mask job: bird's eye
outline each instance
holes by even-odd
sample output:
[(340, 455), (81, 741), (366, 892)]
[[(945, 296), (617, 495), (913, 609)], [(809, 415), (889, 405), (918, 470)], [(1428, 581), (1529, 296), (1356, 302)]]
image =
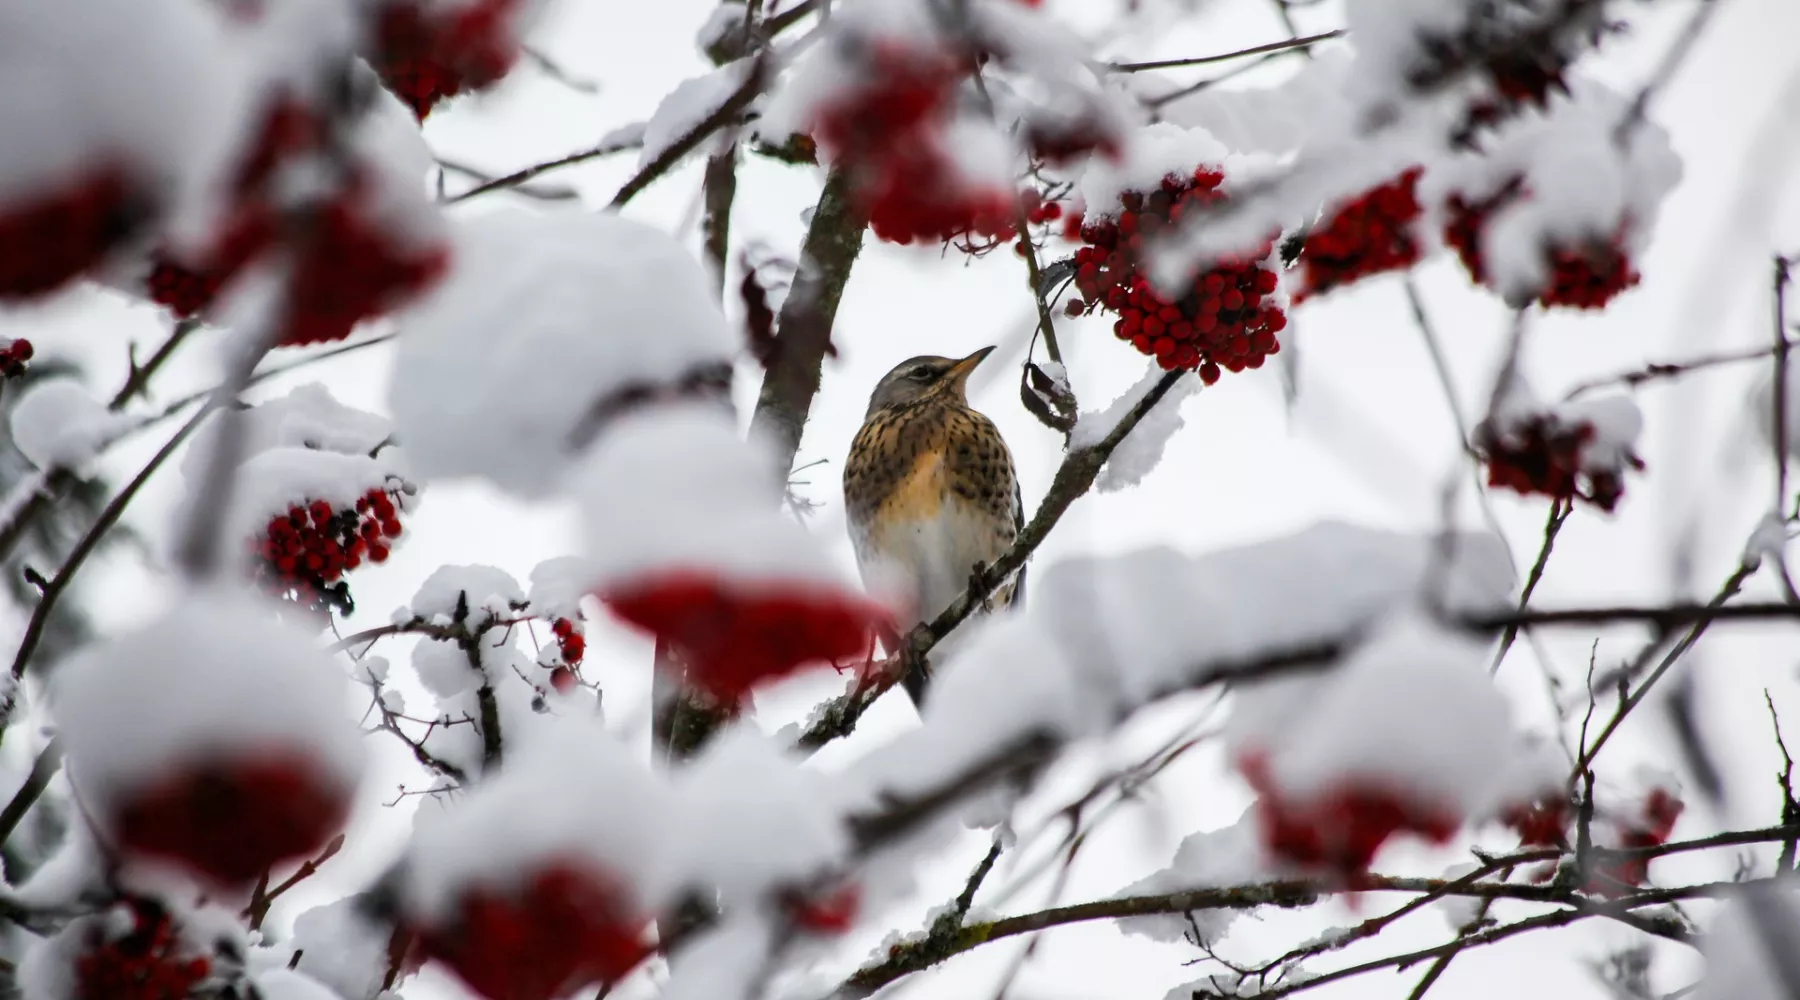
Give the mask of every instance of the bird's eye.
[(907, 375), (908, 378), (917, 381), (929, 381), (933, 376), (932, 369), (926, 366), (919, 366), (910, 370)]

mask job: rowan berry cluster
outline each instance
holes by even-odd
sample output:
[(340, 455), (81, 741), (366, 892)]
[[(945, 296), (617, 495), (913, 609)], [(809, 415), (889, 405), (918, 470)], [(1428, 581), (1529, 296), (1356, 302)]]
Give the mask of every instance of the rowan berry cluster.
[(352, 613), (355, 607), (343, 574), (360, 566), (364, 559), (378, 563), (387, 560), (393, 543), (403, 533), (401, 500), (410, 486), (403, 484), (370, 490), (351, 505), (338, 507), (323, 499), (296, 506), (270, 520), (263, 534), (248, 541), (258, 582), (276, 597), (294, 601), (309, 611)]
[(184, 946), (169, 915), (153, 903), (139, 901), (131, 904), (134, 927), (127, 935), (114, 940), (102, 940), (98, 932), (75, 961), (75, 1000), (186, 1000), (195, 995), (195, 988), (209, 977), (212, 965), (206, 957), (184, 954)]
[(953, 122), (955, 93), (965, 73), (952, 54), (919, 49), (906, 44), (878, 40), (869, 42), (863, 56), (864, 76), (858, 85), (824, 105), (818, 113), (813, 137), (834, 163), (850, 172), (852, 195), (868, 215), (872, 231), (883, 240), (902, 244), (970, 239), (996, 241), (1012, 237), (1018, 203), (1015, 192), (966, 179), (947, 146), (947, 130)]
[(578, 678), (578, 672), (585, 655), (585, 637), (574, 620), (559, 617), (552, 621), (552, 632), (557, 642), (561, 663), (552, 668), (550, 679), (552, 685), (556, 690), (565, 692), (573, 688)]
[[(1608, 240), (1595, 240), (1573, 246), (1546, 246), (1543, 250), (1549, 281), (1529, 297), (1545, 307), (1560, 306), (1584, 309), (1602, 309), (1617, 295), (1639, 283), (1640, 277), (1624, 248), (1621, 233)], [(1529, 197), (1521, 181), (1515, 181), (1487, 200), (1471, 201), (1454, 194), (1447, 201), (1448, 218), (1444, 239), (1456, 252), (1473, 280), (1493, 287), (1482, 244), (1487, 224), (1496, 211), (1521, 197)], [(1496, 289), (1503, 294), (1510, 294), (1508, 289)]]
[(598, 594), (619, 617), (669, 642), (687, 667), (689, 680), (726, 704), (737, 704), (756, 684), (790, 674), (805, 664), (848, 659), (869, 652), (873, 629), (888, 622), (888, 610), (863, 598), (833, 590), (815, 590), (770, 583), (746, 586), (703, 572), (668, 572)]
[[(1560, 500), (1580, 499), (1604, 511), (1612, 512), (1623, 495), (1623, 468), (1601, 468), (1588, 461), (1586, 453), (1596, 440), (1598, 430), (1590, 423), (1567, 420), (1553, 413), (1541, 412), (1504, 421), (1502, 426), (1489, 419), (1476, 427), (1472, 444), (1488, 468), (1488, 486), (1507, 488), (1526, 495), (1541, 494)], [(1641, 470), (1644, 463), (1633, 455), (1626, 455), (1623, 466)]]
[(1435, 845), (1447, 842), (1462, 824), (1460, 818), (1439, 807), (1419, 804), (1398, 791), (1372, 784), (1351, 783), (1306, 801), (1296, 801), (1277, 788), (1264, 757), (1253, 753), (1239, 760), (1239, 769), (1258, 796), (1256, 808), (1263, 844), (1271, 855), (1301, 867), (1332, 872), (1353, 886), (1367, 872), (1376, 853), (1390, 837), (1403, 832), (1415, 834)]
[(471, 888), (462, 895), (449, 922), (417, 929), (419, 945), (426, 956), (442, 961), (479, 995), (510, 1000), (553, 1000), (597, 983), (611, 983), (630, 971), (646, 953), (643, 935), (648, 921), (630, 914), (619, 891), (606, 879), (596, 876), (586, 865), (554, 862), (542, 868), (514, 892), (504, 894), (484, 888)]
[(10, 341), (0, 348), (0, 379), (20, 376), (26, 371), (27, 365), (34, 355), (34, 347), (28, 339), (18, 338)]
[(1296, 302), (1378, 273), (1409, 268), (1421, 258), (1421, 248), (1413, 229), (1423, 212), (1417, 196), (1417, 183), (1423, 172), (1418, 166), (1342, 205), (1330, 218), (1306, 235), (1298, 258), (1302, 271), (1301, 288), (1295, 295)]
[[(1639, 815), (1621, 823), (1618, 847), (1623, 850), (1639, 850), (1656, 847), (1666, 843), (1684, 809), (1684, 803), (1665, 788), (1653, 788), (1643, 801)], [(1648, 868), (1651, 858), (1644, 856), (1613, 860), (1598, 866), (1586, 887), (1587, 891), (1601, 895), (1614, 896), (1622, 894), (1632, 887), (1642, 885), (1648, 876)]]
[[(350, 164), (336, 189), (316, 204), (306, 207), (306, 238), (297, 244), (273, 345), (298, 346), (345, 339), (361, 321), (383, 314), (429, 287), (448, 269), (448, 247), (441, 242), (409, 239), (383, 218), (372, 164)], [(182, 253), (166, 247), (155, 253), (145, 289), (150, 298), (184, 319), (204, 312), (228, 284), (250, 265), (282, 246), (284, 205), (276, 173), (287, 162), (319, 151), (328, 128), (311, 109), (290, 100), (273, 100), (237, 171), (232, 190), (233, 202), (217, 232), (203, 249)]]
[(245, 886), (275, 865), (317, 853), (343, 825), (350, 806), (347, 788), (323, 774), (314, 758), (299, 752), (268, 752), (261, 756), (196, 762), (109, 806), (108, 824), (121, 850), (170, 861), (223, 886)]
[(1202, 165), (1189, 176), (1170, 175), (1151, 193), (1128, 191), (1121, 196), (1122, 208), (1116, 218), (1081, 222), (1078, 233), (1085, 245), (1075, 253), (1077, 297), (1065, 306), (1070, 316), (1106, 310), (1119, 316), (1113, 331), (1168, 370), (1197, 370), (1207, 385), (1218, 381), (1222, 368), (1235, 372), (1258, 367), (1280, 347), (1276, 334), (1287, 326), (1286, 313), (1270, 300), (1280, 281), (1267, 262), (1273, 248), (1272, 239), (1249, 253), (1224, 256), (1210, 269), (1196, 275), (1180, 297), (1173, 301), (1158, 294), (1140, 268), (1142, 252), (1162, 230), (1180, 221), (1185, 214), (1223, 200), (1223, 171)]
[(142, 232), (154, 215), (150, 202), (137, 190), (125, 171), (112, 165), (96, 165), (66, 178), (59, 186), (0, 206), (0, 303), (25, 300), (49, 294), (97, 268), (109, 254)]
[(423, 121), (439, 101), (488, 86), (503, 77), (518, 59), (521, 46), (509, 22), (516, 16), (519, 0), (484, 0), (454, 5), (422, 0), (394, 0), (383, 5), (376, 18), (373, 47), (367, 58), (387, 87)]

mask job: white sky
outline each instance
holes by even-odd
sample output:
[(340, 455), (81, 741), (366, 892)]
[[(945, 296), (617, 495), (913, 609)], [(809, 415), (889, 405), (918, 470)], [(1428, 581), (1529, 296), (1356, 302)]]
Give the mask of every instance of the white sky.
[[(1460, 457), (1441, 391), (1393, 277), (1297, 309), (1283, 344), (1299, 341), (1301, 394), (1296, 413), (1285, 412), (1274, 367), (1225, 379), (1184, 406), (1187, 425), (1141, 488), (1078, 501), (1036, 562), (1158, 543), (1195, 551), (1288, 532), (1325, 517), (1423, 531), (1436, 526), (1439, 483)], [(1671, 131), (1687, 173), (1664, 209), (1641, 286), (1600, 315), (1552, 316), (1536, 322), (1523, 360), (1528, 377), (1547, 398), (1592, 375), (1768, 340), (1768, 253), (1800, 250), (1800, 56), (1800, 5), (1790, 0), (1716, 0), (1723, 9), (1651, 114)], [(1061, 441), (1022, 410), (1014, 390), (1019, 339), (1031, 318), (1019, 262), (1005, 251), (971, 264), (869, 240), (842, 303), (836, 345), (800, 454), (805, 495), (824, 504), (812, 524), (851, 566), (838, 490), (841, 460), (876, 377), (913, 353), (961, 354), (990, 343), (1006, 344), (973, 399), (1007, 434), (1031, 507), (1054, 472)], [(1754, 371), (1744, 366), (1645, 391), (1647, 475), (1632, 480), (1616, 517), (1580, 511), (1565, 528), (1538, 600), (1543, 606), (1667, 600), (1672, 591), (1671, 540), (1690, 528), (1699, 534), (1692, 593), (1709, 595), (1732, 566), (1770, 491), (1766, 457), (1742, 423)], [(690, 41), (711, 0), (567, 0), (534, 40), (551, 57), (603, 87), (595, 98), (574, 93), (525, 67), (496, 95), (433, 115), (426, 135), (443, 156), (502, 172), (589, 145), (613, 126), (647, 117), (671, 86), (707, 68)], [(348, 630), (380, 623), (440, 563), (488, 563), (525, 577), (536, 563), (577, 544), (565, 509), (514, 504), (475, 484), (437, 484), (427, 491), (393, 560), (354, 577), (359, 614)], [(1775, 823), (1774, 762), (1760, 690), (1770, 684), (1790, 728), (1800, 734), (1794, 631), (1722, 626), (1699, 650), (1706, 731), (1730, 773), (1734, 825)], [(1181, 835), (1233, 822), (1249, 799), (1210, 753), (1168, 771), (1146, 804), (1116, 817), (1084, 850), (1061, 901), (1097, 899), (1165, 864)], [(1124, 938), (1107, 922), (1054, 931), (1016, 984), (1015, 997), (1154, 997), (1190, 978), (1191, 950)], [(1582, 961), (1634, 936), (1621, 928), (1585, 927), (1464, 954), (1434, 990), (1439, 997), (1515, 997), (1523, 984), (1558, 997), (1602, 996)], [(154, 310), (96, 294), (71, 296), (41, 310), (0, 316), (0, 334), (30, 335), (44, 354), (80, 354), (103, 387), (118, 384), (127, 339), (154, 344), (161, 323)], [(1504, 307), (1469, 285), (1455, 260), (1442, 256), (1417, 271), (1467, 409), (1484, 394), (1507, 327)], [(162, 605), (163, 540), (184, 484), (173, 471), (154, 479), (130, 521), (152, 540), (150, 554), (121, 553), (91, 570), (96, 611), (109, 626), (143, 619)], [(1282, 37), (1270, 2), (1217, 0), (1107, 53), (1145, 59), (1217, 53)], [(733, 233), (793, 258), (819, 174), (752, 158), (742, 170)], [(371, 783), (357, 844), (284, 911), (363, 884), (405, 837), (405, 810), (372, 805), (415, 776), (396, 744), (380, 741), (386, 771)], [(605, 686), (611, 724), (644, 733), (649, 645), (596, 621), (585, 671)], [(1062, 338), (1083, 405), (1096, 409), (1141, 375), (1144, 361), (1098, 319), (1065, 324)], [(1630, 86), (1661, 55), (1695, 0), (1664, 0), (1592, 68), (1605, 79)], [(699, 168), (692, 163), (636, 199), (627, 214), (694, 237)], [(374, 351), (306, 370), (350, 405), (381, 409), (387, 355)], [(909, 987), (921, 995), (990, 995), (1015, 946), (991, 947)], [(1224, 952), (1251, 960), (1310, 937), (1322, 922), (1279, 913), (1239, 925)], [(1636, 758), (1666, 759), (1667, 738), (1649, 704), (1602, 756), (1602, 772), (1622, 775)], [(985, 845), (977, 834), (946, 860), (920, 906), (887, 921), (889, 929), (916, 930), (922, 907), (950, 898)], [(1545, 505), (1499, 494), (1493, 503), (1522, 564), (1535, 554)], [(552, 176), (601, 205), (636, 166), (630, 154)], [(828, 675), (787, 684), (758, 706), (770, 728), (790, 720), (840, 683)], [(1544, 723), (1542, 686), (1531, 660), (1516, 655), (1501, 677), (1524, 719)], [(1104, 757), (1121, 761), (1197, 710), (1188, 702), (1155, 711)], [(1318, 997), (1405, 996), (1419, 970), (1398, 977), (1381, 973), (1317, 991)], [(889, 700), (829, 762), (912, 722), (910, 709)], [(1569, 632), (1548, 641), (1554, 662), (1577, 687), (1593, 635)], [(1725, 854), (1658, 864), (1654, 878), (1729, 877), (1733, 859)], [(194, 351), (159, 382), (161, 399), (209, 382), (207, 352)], [(1393, 951), (1442, 940), (1446, 924), (1427, 912), (1382, 938)], [(1435, 874), (1457, 857), (1389, 849), (1380, 870)], [(1667, 948), (1658, 985), (1684, 986), (1695, 967), (1690, 952)], [(1340, 25), (1341, 7), (1331, 1), (1297, 11), (1306, 32)], [(1102, 0), (1049, 0), (1052, 7), (1097, 20), (1116, 5)], [(1638, 637), (1620, 630), (1600, 642), (1601, 663), (1631, 654)], [(1693, 806), (1676, 833), (1685, 838), (1721, 821)], [(116, 478), (142, 461), (154, 441), (107, 460)], [(412, 985), (408, 997), (456, 996), (455, 987)], [(1371, 899), (1360, 916), (1342, 908), (1330, 921), (1347, 925), (1384, 907)], [(1006, 904), (1013, 910), (1039, 905), (1041, 886)], [(1459, 516), (1471, 527), (1481, 522), (1466, 495)], [(376, 650), (403, 665), (403, 645)]]

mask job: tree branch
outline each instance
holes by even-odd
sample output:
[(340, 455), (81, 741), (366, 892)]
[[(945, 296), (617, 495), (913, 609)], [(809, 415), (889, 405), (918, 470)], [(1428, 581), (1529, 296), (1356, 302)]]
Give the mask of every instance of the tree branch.
[(0, 844), (5, 844), (28, 812), (40, 797), (60, 767), (64, 753), (58, 741), (53, 736), (39, 752), (27, 777), (0, 814)]
[(803, 244), (798, 274), (779, 314), (775, 355), (768, 365), (752, 419), (751, 430), (775, 443), (783, 482), (789, 475), (821, 378), (823, 358), (831, 349), (831, 334), (837, 310), (852, 268), (861, 250), (867, 218), (850, 197), (851, 178), (845, 171), (834, 168), (828, 175)]
[(767, 52), (757, 57), (743, 83), (712, 112), (646, 164), (622, 186), (609, 203), (608, 208), (615, 211), (623, 207), (652, 183), (672, 169), (712, 134), (733, 123), (763, 91), (771, 75)]
[(0, 702), (0, 739), (4, 739), (4, 727), (10, 723), (28, 664), (41, 639), (51, 611), (66, 590), (75, 575), (147, 481), (187, 439), (223, 400), (216, 396), (193, 416), (146, 464), (140, 471), (111, 501), (71, 552), (46, 587), (30, 618), (11, 667), (11, 682)]

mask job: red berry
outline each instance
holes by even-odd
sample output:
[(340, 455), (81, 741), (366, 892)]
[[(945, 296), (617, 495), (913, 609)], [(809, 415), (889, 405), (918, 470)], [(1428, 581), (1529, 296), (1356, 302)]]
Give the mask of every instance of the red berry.
[(116, 167), (100, 166), (67, 178), (58, 189), (14, 199), (0, 207), (0, 302), (26, 300), (54, 292), (97, 267), (116, 249), (136, 236), (154, 215), (150, 202), (134, 189), (124, 172)]
[(449, 920), (416, 929), (422, 952), (447, 964), (475, 993), (497, 1000), (549, 1000), (618, 979), (635, 967), (648, 950), (643, 938), (648, 921), (630, 912), (624, 894), (614, 887), (610, 879), (576, 863), (553, 863), (524, 882), (521, 888), (504, 893), (478, 886), (466, 890)]
[(845, 659), (866, 652), (873, 629), (889, 620), (885, 609), (851, 594), (787, 589), (775, 584), (754, 588), (727, 585), (707, 574), (670, 572), (610, 589), (598, 595), (623, 619), (667, 641), (681, 653), (691, 680), (725, 701), (736, 702), (757, 683), (789, 674), (804, 664)]
[(120, 847), (131, 852), (171, 860), (225, 885), (244, 885), (274, 865), (317, 852), (343, 825), (349, 810), (348, 789), (320, 774), (313, 760), (268, 753), (259, 759), (218, 761), (173, 774), (122, 804), (110, 824)]

